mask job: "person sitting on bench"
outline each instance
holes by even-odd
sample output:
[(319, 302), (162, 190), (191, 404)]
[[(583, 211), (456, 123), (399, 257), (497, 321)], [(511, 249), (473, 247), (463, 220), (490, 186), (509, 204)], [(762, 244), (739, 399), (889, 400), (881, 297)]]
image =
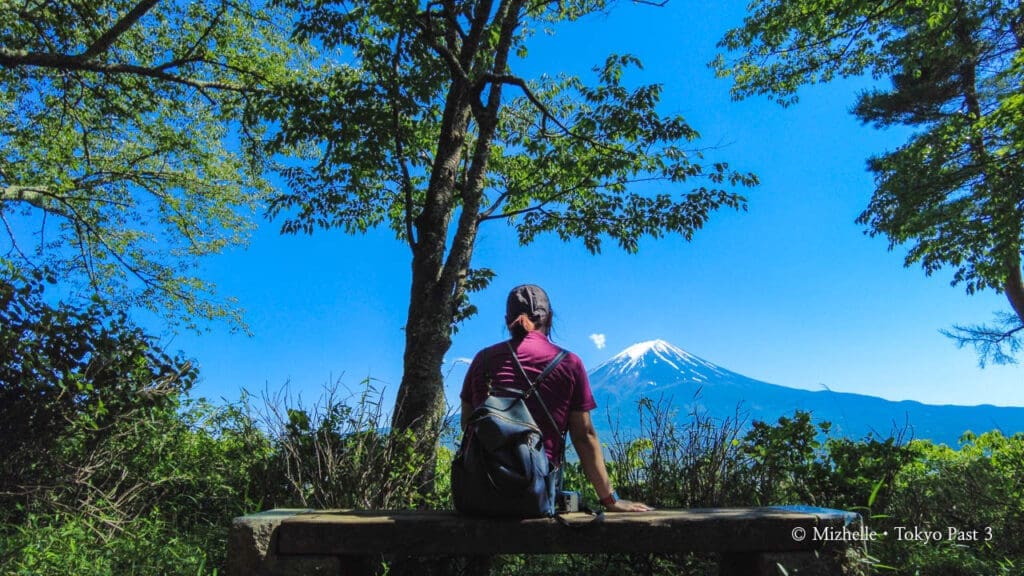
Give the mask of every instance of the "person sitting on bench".
[[(538, 375), (562, 350), (549, 341), (553, 314), (547, 294), (537, 285), (521, 285), (513, 289), (508, 296), (505, 320), (512, 340), (488, 347), (476, 354), (466, 375), (461, 392), (461, 427), (465, 430), (472, 411), (485, 400), (491, 387), (513, 388), (523, 386), (516, 377), (520, 368), (516, 364), (516, 356), (523, 369)], [(589, 413), (596, 407), (586, 370), (577, 354), (568, 353), (538, 386), (543, 402), (559, 429), (551, 430), (551, 423), (542, 418), (536, 418), (543, 432), (544, 446), (548, 459), (556, 466), (560, 465), (560, 443), (564, 439), (563, 432), (567, 429), (585, 474), (606, 509), (613, 512), (639, 512), (653, 510), (647, 504), (620, 499), (614, 490), (608, 476), (599, 439)], [(540, 414), (536, 397), (526, 401), (531, 413)]]

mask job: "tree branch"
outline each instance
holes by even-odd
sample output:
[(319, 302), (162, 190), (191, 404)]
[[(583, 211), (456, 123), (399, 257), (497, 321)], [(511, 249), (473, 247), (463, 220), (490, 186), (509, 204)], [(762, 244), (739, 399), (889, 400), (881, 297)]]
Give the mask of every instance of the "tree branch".
[(493, 84), (509, 84), (520, 88), (529, 101), (539, 110), (544, 118), (553, 122), (561, 131), (570, 136), (574, 136), (570, 128), (560, 121), (532, 91), (525, 80), (517, 76), (501, 74), (487, 73), (481, 76), (476, 82), (473, 87), (474, 93), (481, 94), (488, 83)]
[(4, 67), (33, 66), (68, 71), (86, 71), (104, 74), (130, 74), (157, 79), (193, 87), (202, 90), (212, 89), (239, 92), (246, 92), (252, 90), (244, 86), (220, 82), (203, 81), (171, 74), (165, 71), (171, 64), (178, 65), (178, 61), (153, 67), (116, 63), (112, 64), (83, 60), (79, 57), (60, 54), (33, 53), (24, 51), (0, 48), (0, 66)]
[(974, 348), (979, 360), (979, 364), (983, 369), (989, 361), (998, 364), (1012, 364), (1017, 363), (1015, 357), (1022, 347), (1019, 333), (1024, 332), (1024, 323), (1012, 313), (997, 313), (995, 326), (982, 325), (966, 326), (955, 325), (951, 331), (943, 330), (939, 332), (954, 340), (960, 349), (969, 344)]
[[(20, 201), (25, 202), (47, 213), (57, 214), (66, 219), (75, 229), (79, 254), (81, 255), (83, 266), (90, 279), (90, 284), (96, 287), (97, 283), (93, 261), (94, 245), (114, 259), (125, 269), (142, 282), (145, 286), (165, 292), (172, 292), (166, 287), (160, 286), (155, 274), (148, 273), (141, 267), (131, 263), (108, 243), (104, 236), (68, 199), (52, 193), (44, 189), (12, 186), (2, 190), (3, 194), (0, 198), (0, 205), (5, 201)], [(155, 195), (157, 194), (143, 182), (135, 182)], [(19, 254), (25, 255), (19, 250)], [(187, 230), (182, 232), (187, 234)]]
[(5, 229), (11, 242), (11, 249), (15, 252), (34, 269), (38, 268), (33, 264), (31, 259), (24, 253), (18, 243), (17, 238), (10, 223), (7, 219), (3, 211), (0, 211), (0, 221), (2, 221)]
[[(611, 182), (606, 182), (574, 186), (562, 189), (556, 194), (532, 206), (508, 212), (497, 214), (493, 213), (499, 202), (513, 195), (510, 190), (502, 193), (492, 206), (479, 217), (479, 222), (508, 218), (536, 211), (544, 211), (545, 206), (579, 190), (605, 188), (612, 185), (623, 185), (644, 182), (660, 181), (667, 180), (667, 177), (654, 177), (631, 179), (622, 179)], [(536, 186), (539, 187), (552, 184), (547, 182)]]
[[(407, 159), (405, 153), (400, 113), (397, 105), (392, 105), (396, 160), (400, 167), (405, 202), (404, 209), (405, 230), (410, 248), (415, 249), (416, 244), (413, 226), (413, 186)], [(397, 78), (399, 70), (401, 49), (404, 39), (404, 34), (400, 34), (397, 40), (395, 52), (392, 64), (394, 72)], [(390, 87), (392, 102), (398, 102), (398, 87), (396, 82)]]
[(210, 20), (208, 25), (202, 33), (198, 37), (194, 43), (183, 53), (186, 55), (194, 55), (202, 44), (207, 40), (213, 31), (219, 24), (227, 10), (227, 3), (222, 4), (221, 8)]
[[(1024, 324), (1024, 276), (1022, 276), (1022, 266), (1019, 241), (1008, 249), (1009, 253), (1007, 256), (1006, 269), (1006, 280), (1004, 284), (1004, 291), (1011, 306), (1020, 321)], [(1019, 220), (1017, 228), (1018, 232), (1016, 237), (1019, 238), (1020, 232)]]
[(144, 15), (157, 4), (159, 0), (143, 0), (117, 22), (88, 47), (87, 51), (76, 57), (85, 60), (89, 60), (109, 49), (112, 44), (126, 31), (131, 27)]
[(421, 29), (425, 40), (430, 47), (444, 60), (453, 76), (462, 81), (468, 83), (469, 79), (468, 74), (450, 47), (441, 45), (437, 40), (438, 35), (433, 25), (432, 12), (428, 9), (422, 13), (419, 20)]
[(532, 91), (525, 80), (517, 76), (488, 73), (481, 76), (474, 85), (473, 89), (476, 94), (481, 94), (487, 83), (504, 84), (509, 84), (520, 88), (526, 97), (541, 113), (542, 117), (545, 121), (549, 120), (555, 124), (561, 132), (570, 137), (587, 143), (595, 147), (621, 154), (630, 152), (615, 148), (602, 141), (578, 134), (556, 117), (550, 110)]
[(476, 2), (476, 11), (472, 18), (470, 26), (469, 32), (465, 37), (459, 56), (459, 60), (462, 67), (465, 71), (471, 69), (472, 63), (479, 51), (481, 40), (487, 28), (487, 22), (490, 15), (493, 4), (493, 0), (484, 0), (480, 2)]
[(28, 186), (9, 186), (0, 190), (0, 206), (8, 202), (23, 202), (43, 211), (50, 211), (70, 219), (71, 215), (54, 206), (52, 201), (57, 201), (56, 196), (49, 192), (47, 189)]
[[(479, 224), (479, 215), (490, 155), (490, 149), (498, 124), (498, 112), (501, 105), (501, 85), (492, 88), (483, 117), (477, 116), (479, 127), (472, 157), (461, 194), (462, 200), (462, 211), (450, 251), (442, 269), (441, 286), (451, 290), (451, 318), (457, 317), (458, 307), (465, 292), (465, 283)], [(519, 25), (524, 0), (502, 0), (495, 16), (495, 21), (500, 27), (500, 33), (493, 60), (493, 71), (498, 74), (504, 74), (507, 67), (508, 59), (514, 39), (515, 31)], [(479, 98), (475, 95), (470, 98), (479, 105)]]

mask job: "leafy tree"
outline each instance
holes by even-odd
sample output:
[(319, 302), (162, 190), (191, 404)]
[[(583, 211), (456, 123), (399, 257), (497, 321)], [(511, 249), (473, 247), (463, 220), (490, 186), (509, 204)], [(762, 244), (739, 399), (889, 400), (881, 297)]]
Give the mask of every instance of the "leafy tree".
[[(81, 308), (64, 304), (54, 306), (46, 302), (41, 278), (0, 279), (0, 449), (5, 455), (0, 465), (0, 509), (12, 514), (15, 504), (43, 499), (41, 493), (87, 491), (98, 480), (93, 475), (108, 454), (103, 447), (123, 430), (118, 426), (141, 419), (143, 426), (156, 411), (176, 409), (178, 395), (189, 388), (196, 377), (194, 366), (184, 358), (167, 356), (146, 334), (130, 324), (123, 313), (111, 313), (100, 301)], [(78, 458), (66, 458), (68, 452), (79, 454)]]
[(157, 342), (130, 322), (123, 311), (111, 311), (98, 299), (86, 305), (52, 304), (43, 275), (24, 277), (13, 275), (0, 278), (0, 454), (0, 574), (206, 573), (223, 564), (224, 542), (231, 517), (289, 500), (276, 469), (271, 439), (258, 426), (247, 403), (218, 407), (186, 397), (198, 374), (188, 359), (167, 354)]
[[(720, 207), (744, 208), (745, 198), (723, 188), (755, 184), (755, 176), (735, 172), (722, 162), (702, 164), (702, 152), (693, 145), (699, 134), (680, 117), (658, 114), (659, 85), (628, 86), (624, 74), (640, 64), (633, 56), (611, 56), (595, 70), (597, 83), (591, 87), (575, 76), (546, 76), (532, 82), (514, 72), (515, 63), (528, 55), (528, 39), (535, 29), (556, 26), (608, 8), (605, 0), (540, 1), (482, 0), (308, 2), (281, 0), (298, 14), (297, 38), (325, 47), (325, 55), (278, 97), (268, 98), (262, 111), (279, 130), (268, 146), (271, 153), (304, 153), (305, 162), (290, 163), (281, 170), (291, 189), (272, 200), (271, 214), (284, 216), (283, 231), (312, 233), (317, 228), (341, 228), (352, 234), (386, 224), (411, 248), (412, 275), (403, 372), (392, 425), (414, 431), (421, 437), (436, 437), (444, 411), (441, 365), (456, 325), (474, 312), (467, 293), (486, 287), (494, 272), (470, 267), (479, 227), (500, 221), (515, 228), (522, 244), (550, 232), (565, 240), (579, 239), (594, 253), (609, 239), (633, 253), (641, 237), (676, 232), (688, 238)], [(704, 181), (687, 190), (671, 185), (695, 178)]]
[(1024, 283), (1021, 270), (1024, 175), (1021, 162), (1024, 151), (1024, 98), (1020, 95), (1024, 72), (1024, 10), (1019, 2), (976, 0), (760, 0), (753, 3), (743, 26), (728, 32), (719, 45), (738, 55), (731, 61), (720, 55), (713, 64), (720, 76), (732, 76), (736, 98), (765, 93), (784, 105), (794, 103), (799, 86), (868, 73), (892, 80), (890, 89), (872, 89), (861, 94), (852, 112), (864, 122), (880, 127), (903, 125), (916, 130), (900, 148), (869, 159), (868, 168), (875, 174), (876, 189), (869, 205), (858, 219), (872, 235), (886, 234), (892, 247), (909, 243), (906, 265), (920, 264), (928, 275), (945, 267), (953, 269), (953, 284), (963, 284), (969, 294), (987, 288), (1006, 294), (1013, 315), (1001, 315), (995, 326), (956, 327), (950, 335), (976, 346), (982, 361), (1008, 362), (1020, 347), (1019, 334), (1024, 328)]
[(829, 438), (824, 445), (828, 472), (818, 490), (830, 507), (867, 512), (868, 516), (885, 508), (893, 491), (894, 477), (914, 456), (900, 434), (881, 440), (872, 437), (856, 440), (845, 438)]
[(812, 424), (810, 412), (797, 410), (792, 417), (782, 416), (773, 424), (755, 420), (741, 442), (741, 450), (750, 460), (750, 470), (754, 487), (754, 497), (759, 505), (815, 502), (816, 496), (811, 489), (819, 484), (824, 471), (822, 443), (818, 439), (819, 430), (827, 434), (831, 424), (826, 422)]
[[(891, 519), (878, 527), (889, 530), (890, 536), (875, 548), (887, 563), (901, 568), (897, 574), (1018, 574), (1024, 554), (1024, 545), (1017, 536), (1024, 527), (1024, 435), (1004, 436), (996, 430), (978, 435), (966, 432), (958, 449), (919, 440), (909, 443), (914, 458), (901, 469), (895, 480), (896, 487), (887, 509)], [(928, 545), (896, 540), (890, 526), (942, 528), (946, 530), (942, 541)], [(949, 537), (948, 526), (975, 537), (975, 541), (961, 541)]]
[(267, 191), (258, 162), (242, 153), (259, 129), (256, 123), (239, 124), (254, 94), (284, 72), (286, 39), (270, 11), (257, 4), (227, 0), (176, 1), (136, 0), (97, 0), (86, 2), (0, 2), (0, 222), (4, 234), (1, 260), (25, 269), (50, 268), (59, 278), (76, 281), (78, 292), (114, 295), (121, 304), (139, 305), (193, 325), (196, 319), (228, 316), (237, 324), (241, 319), (229, 302), (218, 302), (210, 286), (192, 273), (197, 259), (243, 241), (250, 227), (249, 214)]

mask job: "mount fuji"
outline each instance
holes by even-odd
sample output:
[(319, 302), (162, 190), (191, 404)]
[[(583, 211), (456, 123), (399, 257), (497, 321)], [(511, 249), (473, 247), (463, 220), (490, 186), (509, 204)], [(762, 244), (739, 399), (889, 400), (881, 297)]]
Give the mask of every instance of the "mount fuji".
[(791, 416), (797, 409), (810, 412), (814, 421), (831, 421), (833, 435), (856, 439), (871, 435), (876, 438), (888, 438), (894, 431), (908, 427), (906, 438), (920, 438), (955, 446), (963, 433), (968, 430), (977, 433), (997, 429), (1007, 435), (1024, 431), (1024, 408), (987, 406), (930, 405), (914, 401), (891, 401), (872, 396), (840, 392), (803, 390), (762, 382), (728, 370), (691, 354), (663, 340), (653, 340), (632, 345), (590, 371), (590, 383), (599, 408), (593, 414), (597, 427), (614, 426), (624, 432), (637, 432), (640, 426), (639, 400), (668, 401), (680, 420), (688, 418), (691, 412), (698, 410), (716, 419), (735, 418), (738, 410), (750, 422), (757, 420), (773, 423), (781, 416)]

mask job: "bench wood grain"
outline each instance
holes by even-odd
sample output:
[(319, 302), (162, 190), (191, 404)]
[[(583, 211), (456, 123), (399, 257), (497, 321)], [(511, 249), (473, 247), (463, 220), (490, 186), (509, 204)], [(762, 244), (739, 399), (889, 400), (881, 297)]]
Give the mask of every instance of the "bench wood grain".
[[(590, 517), (584, 514), (568, 514), (563, 517), (574, 527), (567, 527), (552, 519), (504, 519), (467, 517), (444, 511), (272, 511), (236, 519), (232, 529), (229, 573), (286, 576), (302, 573), (353, 574), (365, 572), (374, 563), (366, 559), (399, 555), (418, 557), (478, 556), (501, 554), (675, 553), (682, 552), (718, 553), (722, 575), (758, 575), (779, 573), (768, 555), (830, 552), (834, 555), (837, 547), (845, 549), (845, 543), (830, 542), (814, 536), (859, 528), (860, 519), (857, 514), (829, 509), (801, 507), (660, 510), (643, 513), (606, 514), (603, 522), (589, 525)], [(287, 565), (295, 559), (322, 559), (323, 570), (311, 570), (306, 562), (301, 572), (288, 572)], [(247, 555), (251, 558), (240, 564), (236, 561)]]

